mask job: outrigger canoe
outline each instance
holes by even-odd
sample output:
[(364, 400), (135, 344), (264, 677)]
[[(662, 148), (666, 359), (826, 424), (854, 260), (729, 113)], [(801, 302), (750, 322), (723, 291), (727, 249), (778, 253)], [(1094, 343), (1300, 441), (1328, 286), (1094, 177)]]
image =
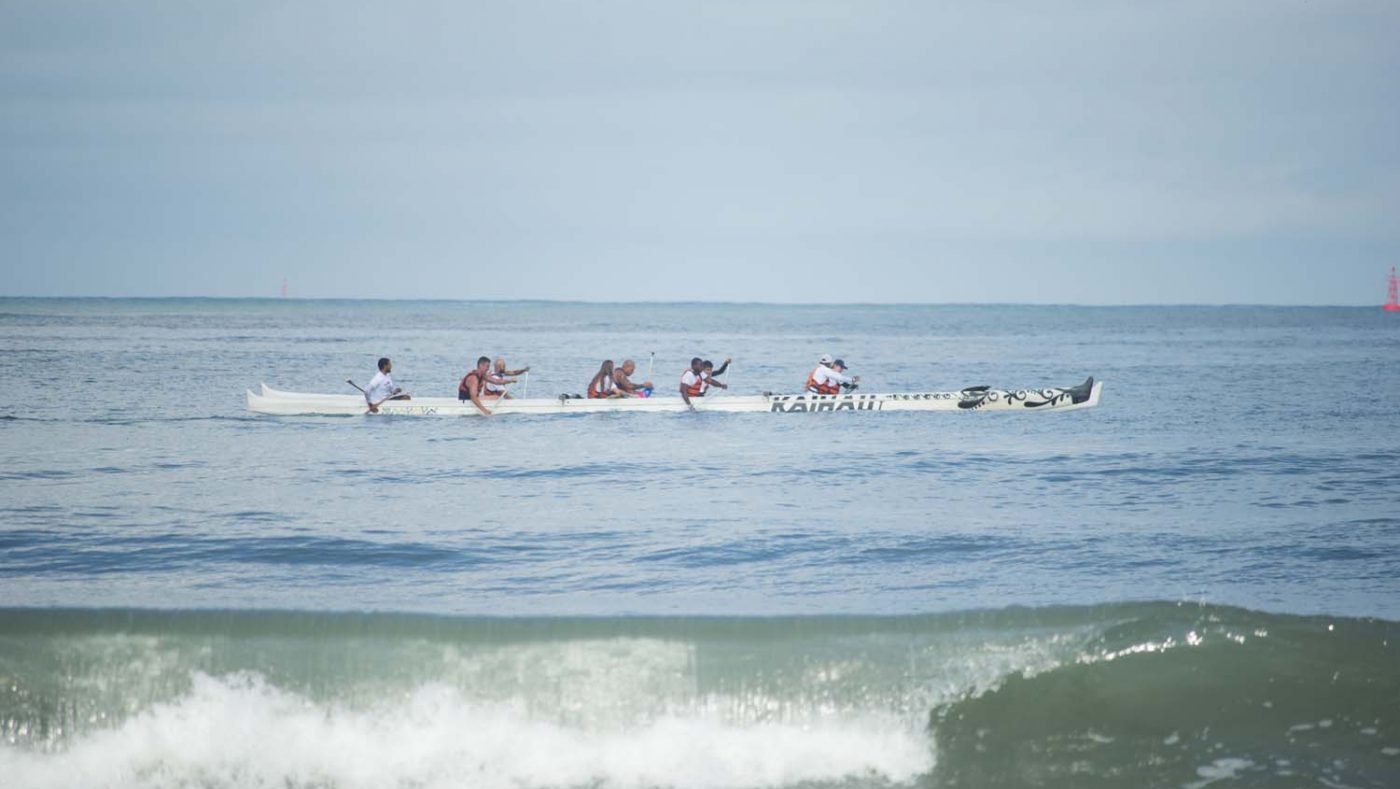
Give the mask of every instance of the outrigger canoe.
[[(999, 390), (980, 385), (953, 392), (872, 394), (850, 393), (831, 395), (799, 394), (715, 395), (691, 399), (697, 411), (733, 412), (800, 413), (808, 414), (852, 411), (1069, 411), (1098, 406), (1103, 383), (1090, 378), (1078, 386), (1059, 388)], [(687, 408), (680, 396), (618, 399), (591, 399), (565, 395), (554, 398), (509, 399), (486, 404), (496, 415), (619, 412), (683, 412)], [(357, 415), (366, 413), (366, 403), (361, 395), (316, 394), (279, 391), (262, 384), (260, 393), (247, 392), (247, 406), (251, 412), (273, 415)], [(474, 404), (450, 398), (425, 397), (382, 403), (379, 413), (396, 416), (480, 416)]]

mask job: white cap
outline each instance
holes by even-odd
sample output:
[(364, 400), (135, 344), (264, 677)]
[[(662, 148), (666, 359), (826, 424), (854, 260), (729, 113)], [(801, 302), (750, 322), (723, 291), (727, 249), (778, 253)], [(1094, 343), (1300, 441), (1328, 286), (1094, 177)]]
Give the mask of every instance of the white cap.
[(825, 365), (829, 365), (833, 363), (833, 357), (829, 354), (824, 354), (819, 358), (819, 363)]

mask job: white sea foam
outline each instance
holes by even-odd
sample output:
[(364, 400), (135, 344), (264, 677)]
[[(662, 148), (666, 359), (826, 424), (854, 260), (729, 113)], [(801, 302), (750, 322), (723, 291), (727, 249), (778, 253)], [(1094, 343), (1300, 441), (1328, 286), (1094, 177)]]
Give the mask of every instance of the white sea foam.
[(1201, 780), (1185, 785), (1183, 789), (1199, 789), (1219, 781), (1232, 780), (1236, 779), (1242, 772), (1255, 767), (1255, 763), (1248, 759), (1230, 757), (1217, 759), (1210, 764), (1197, 767), (1197, 774)]
[(590, 729), (540, 717), (519, 704), (472, 702), (445, 685), (422, 685), (398, 698), (361, 708), (321, 702), (273, 686), (256, 674), (213, 677), (197, 673), (189, 694), (154, 706), (114, 728), (89, 732), (48, 753), (0, 744), (0, 771), (9, 786), (44, 787), (433, 787), (647, 787), (660, 786), (715, 787), (776, 786), (864, 775), (901, 784), (933, 768), (932, 745), (926, 733), (904, 721), (874, 714), (814, 715), (810, 720), (775, 723), (736, 723), (705, 712), (667, 715), (629, 725)]

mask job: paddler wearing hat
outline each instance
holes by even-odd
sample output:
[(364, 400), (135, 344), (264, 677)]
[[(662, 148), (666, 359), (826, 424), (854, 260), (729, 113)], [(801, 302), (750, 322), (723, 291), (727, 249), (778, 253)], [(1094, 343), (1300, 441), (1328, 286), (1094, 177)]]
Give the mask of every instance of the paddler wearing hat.
[(847, 376), (844, 372), (846, 368), (844, 361), (839, 359), (835, 359), (829, 354), (824, 354), (819, 361), (819, 365), (809, 375), (806, 384), (806, 391), (810, 393), (827, 395), (840, 393), (842, 386), (854, 387), (860, 380), (860, 376)]

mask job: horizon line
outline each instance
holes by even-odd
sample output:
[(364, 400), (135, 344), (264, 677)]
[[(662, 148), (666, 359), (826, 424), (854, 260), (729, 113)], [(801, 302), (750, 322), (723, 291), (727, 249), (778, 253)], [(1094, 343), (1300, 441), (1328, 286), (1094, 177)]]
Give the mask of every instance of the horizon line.
[(726, 306), (817, 307), (1061, 307), (1084, 308), (1235, 308), (1252, 307), (1295, 308), (1382, 308), (1384, 303), (1330, 303), (1314, 304), (1275, 302), (1125, 302), (1121, 303), (1059, 302), (986, 302), (964, 301), (928, 302), (802, 302), (707, 300), (609, 300), (530, 298), (464, 298), (296, 296), (199, 296), (17, 295), (0, 294), (0, 300), (29, 301), (214, 301), (281, 302), (415, 302), (419, 303), (508, 304), (611, 305), (703, 305)]

